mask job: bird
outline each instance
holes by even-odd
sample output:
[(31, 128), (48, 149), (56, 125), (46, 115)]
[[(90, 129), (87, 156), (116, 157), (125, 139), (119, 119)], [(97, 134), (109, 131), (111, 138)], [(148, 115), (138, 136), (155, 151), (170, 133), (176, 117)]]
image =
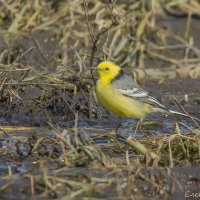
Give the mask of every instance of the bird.
[(121, 118), (123, 117), (128, 118), (132, 118), (140, 120), (144, 118), (147, 115), (154, 112), (158, 112), (168, 114), (175, 114), (183, 116), (188, 117), (186, 114), (168, 109), (167, 107), (162, 104), (155, 98), (150, 95), (150, 93), (141, 88), (129, 75), (125, 74), (120, 66), (111, 61), (103, 61), (98, 64), (97, 68), (91, 68), (98, 71), (98, 79), (96, 83), (95, 90), (96, 96), (99, 104), (100, 104), (109, 111), (113, 113), (119, 117), (119, 122), (118, 126), (116, 130), (121, 126)]

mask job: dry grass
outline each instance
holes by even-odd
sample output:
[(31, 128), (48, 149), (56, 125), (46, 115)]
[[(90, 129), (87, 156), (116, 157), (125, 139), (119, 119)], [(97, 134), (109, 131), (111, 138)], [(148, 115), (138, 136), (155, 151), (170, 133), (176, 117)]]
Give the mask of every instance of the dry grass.
[[(20, 199), (31, 197), (43, 199), (54, 198), (71, 199), (90, 198), (114, 198), (141, 199), (149, 197), (154, 198), (167, 198), (179, 190), (183, 193), (184, 189), (174, 174), (169, 168), (165, 171), (164, 167), (184, 167), (199, 166), (200, 156), (200, 136), (199, 129), (191, 130), (185, 134), (181, 133), (177, 124), (176, 134), (159, 136), (136, 140), (132, 137), (120, 142), (111, 134), (106, 134), (95, 137), (86, 137), (87, 129), (77, 127), (78, 116), (87, 119), (96, 119), (99, 114), (92, 92), (95, 77), (87, 68), (104, 59), (113, 60), (124, 67), (129, 66), (131, 71), (140, 79), (146, 72), (149, 79), (155, 76), (154, 60), (161, 65), (156, 69), (161, 78), (175, 78), (177, 73), (182, 77), (199, 78), (200, 50), (196, 47), (191, 28), (193, 20), (199, 20), (200, 6), (198, 0), (182, 1), (175, 0), (171, 1), (164, 0), (118, 1), (79, 0), (73, 1), (64, 0), (56, 1), (46, 1), (30, 0), (24, 1), (0, 0), (0, 34), (2, 39), (0, 43), (0, 114), (2, 121), (7, 118), (10, 123), (18, 123), (44, 126), (49, 128), (48, 132), (34, 126), (34, 131), (26, 130), (28, 137), (17, 138), (13, 141), (12, 135), (17, 129), (12, 130), (1, 127), (1, 145), (6, 147), (0, 148), (2, 164), (9, 163), (2, 172), (0, 183), (0, 198), (19, 196)], [(171, 17), (174, 19), (185, 18), (186, 25), (181, 32), (175, 32), (163, 22), (164, 26), (160, 22)], [(62, 121), (75, 121), (71, 127), (61, 128)], [(101, 138), (109, 142), (108, 144), (99, 144), (95, 142)], [(20, 169), (20, 165), (27, 165), (20, 172), (16, 172), (13, 165)], [(171, 74), (172, 68), (176, 73)], [(12, 141), (4, 145), (5, 141)], [(22, 188), (17, 188), (20, 183)], [(153, 170), (145, 167), (153, 167)]]
[[(133, 195), (143, 198), (148, 196), (152, 198), (165, 198), (182, 189), (183, 184), (188, 181), (188, 177), (182, 177), (181, 183), (176, 179), (176, 175), (168, 167), (167, 171), (159, 167), (199, 166), (199, 130), (194, 130), (192, 133), (184, 135), (179, 133), (177, 134), (167, 135), (137, 140), (137, 146), (132, 145), (134, 139), (129, 138), (122, 144), (117, 143), (97, 145), (91, 139), (88, 141), (83, 139), (83, 133), (79, 131), (69, 134), (69, 130), (65, 130), (61, 132), (52, 127), (55, 135), (51, 137), (43, 136), (37, 136), (35, 131), (34, 135), (25, 141), (19, 140), (15, 142), (15, 147), (11, 155), (7, 152), (5, 160), (14, 160), (18, 163), (26, 163), (26, 165), (30, 162), (32, 166), (26, 167), (26, 171), (15, 177), (12, 175), (17, 172), (9, 166), (8, 175), (4, 175), (1, 180), (3, 184), (1, 185), (0, 190), (2, 194), (10, 196), (9, 192), (11, 187), (18, 195), (21, 190), (17, 189), (17, 184), (21, 183), (23, 189), (23, 194), (43, 198), (64, 198), (103, 197), (122, 198), (123, 196), (127, 198)], [(108, 140), (112, 140), (112, 136), (107, 135)], [(83, 144), (85, 140), (89, 144)], [(141, 149), (149, 149), (145, 151), (141, 151)], [(144, 168), (149, 166), (154, 168)]]

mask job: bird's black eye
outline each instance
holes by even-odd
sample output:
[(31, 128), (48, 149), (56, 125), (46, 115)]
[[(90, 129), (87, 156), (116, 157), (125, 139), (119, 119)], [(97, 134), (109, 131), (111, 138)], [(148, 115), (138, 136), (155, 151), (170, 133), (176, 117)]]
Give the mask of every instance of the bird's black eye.
[(106, 67), (105, 70), (109, 70), (109, 67)]

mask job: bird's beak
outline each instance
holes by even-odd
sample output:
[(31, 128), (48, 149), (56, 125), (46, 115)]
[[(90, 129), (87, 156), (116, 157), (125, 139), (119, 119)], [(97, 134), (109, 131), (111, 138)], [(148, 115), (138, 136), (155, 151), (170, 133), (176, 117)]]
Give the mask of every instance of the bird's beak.
[(99, 71), (99, 69), (95, 67), (88, 67), (88, 69), (92, 70)]

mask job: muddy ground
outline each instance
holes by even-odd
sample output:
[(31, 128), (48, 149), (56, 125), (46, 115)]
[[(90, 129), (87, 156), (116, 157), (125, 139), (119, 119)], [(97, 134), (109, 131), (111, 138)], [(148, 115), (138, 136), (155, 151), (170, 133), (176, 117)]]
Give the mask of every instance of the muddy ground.
[[(123, 126), (117, 131), (123, 138), (115, 135), (114, 131), (117, 125), (117, 117), (102, 108), (94, 99), (92, 89), (94, 84), (92, 76), (88, 68), (90, 60), (86, 55), (90, 54), (92, 43), (86, 48), (81, 34), (84, 29), (75, 23), (73, 35), (77, 35), (81, 42), (77, 43), (75, 36), (63, 45), (65, 33), (60, 33), (56, 26), (46, 30), (41, 28), (8, 37), (4, 32), (0, 37), (1, 64), (0, 62), (1, 79), (0, 90), (1, 94), (0, 103), (0, 199), (148, 199), (195, 199), (200, 197), (199, 191), (200, 185), (200, 161), (199, 157), (200, 147), (200, 137), (199, 122), (194, 122), (189, 118), (176, 115), (170, 115), (154, 114), (147, 116), (135, 133), (135, 129), (137, 121), (133, 119), (123, 119)], [(185, 36), (185, 26), (188, 22), (187, 13), (175, 14), (167, 11), (164, 15), (159, 15), (156, 19), (156, 26), (177, 34), (180, 38), (173, 37), (165, 38), (166, 46), (151, 33), (143, 40), (149, 39), (145, 44), (147, 49), (144, 56), (141, 49), (131, 58), (131, 40), (113, 57), (130, 75), (136, 69), (159, 69), (165, 73), (167, 69), (175, 72), (173, 76), (164, 79), (159, 77), (146, 80), (138, 80), (143, 88), (148, 91), (170, 109), (181, 111), (171, 96), (175, 96), (181, 106), (192, 116), (200, 119), (200, 88), (198, 50), (200, 46), (199, 34), (200, 30), (198, 14), (193, 15), (190, 26), (191, 46), (195, 50), (191, 52), (179, 46), (186, 43), (179, 39)], [(108, 40), (107, 45), (111, 43), (108, 36), (101, 38), (97, 45), (93, 65), (94, 66), (103, 58), (102, 51), (107, 51), (101, 46)], [(157, 49), (157, 53), (161, 51), (165, 57), (160, 57), (156, 54), (152, 55), (148, 49), (153, 43), (165, 49), (165, 51)], [(181, 66), (191, 69), (191, 65), (197, 70), (195, 75), (188, 72), (175, 73), (178, 68), (181, 72)], [(139, 142), (138, 147), (126, 140), (129, 136), (136, 138)], [(85, 12), (77, 11), (83, 18)], [(87, 24), (84, 20), (86, 30)], [(184, 74), (186, 78), (179, 75)], [(171, 45), (169, 49), (167, 45)]]

